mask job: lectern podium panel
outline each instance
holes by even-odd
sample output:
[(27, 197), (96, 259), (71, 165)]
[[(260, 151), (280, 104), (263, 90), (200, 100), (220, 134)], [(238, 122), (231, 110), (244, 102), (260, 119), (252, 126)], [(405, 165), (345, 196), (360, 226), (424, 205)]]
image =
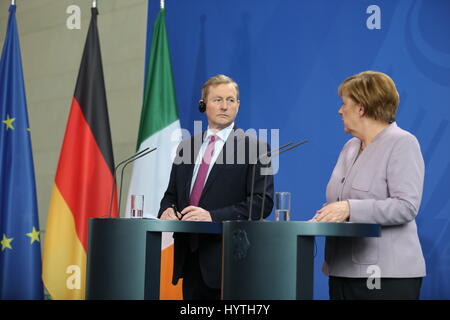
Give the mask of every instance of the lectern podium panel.
[(228, 221), (223, 223), (223, 262), (222, 295), (223, 299), (284, 299), (288, 300), (303, 299), (313, 299), (314, 243), (314, 236), (355, 237), (378, 237), (380, 232), (380, 226), (371, 224), (333, 223), (301, 222), (297, 221), (283, 222), (259, 221)]
[(86, 289), (86, 299), (131, 299), (135, 300), (144, 299), (159, 299), (160, 266), (161, 250), (161, 232), (199, 233), (222, 234), (222, 223), (195, 222), (181, 221), (167, 221), (144, 219), (103, 219), (95, 218), (89, 220), (89, 230)]
[(169, 232), (223, 234), (222, 277), (222, 299), (313, 299), (313, 266), (314, 236), (354, 237), (372, 237), (379, 236), (381, 226), (366, 224), (340, 223), (281, 222), (263, 221), (229, 221), (221, 223), (208, 222), (166, 221), (142, 219), (102, 219), (97, 218), (89, 220), (89, 234), (87, 259), (86, 299), (159, 299), (161, 244), (161, 232)]

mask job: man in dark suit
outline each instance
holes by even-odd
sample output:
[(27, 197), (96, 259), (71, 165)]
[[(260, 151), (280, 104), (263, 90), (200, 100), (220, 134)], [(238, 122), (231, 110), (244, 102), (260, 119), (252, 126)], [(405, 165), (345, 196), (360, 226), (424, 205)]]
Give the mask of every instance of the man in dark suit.
[[(237, 128), (234, 123), (240, 105), (238, 85), (228, 76), (218, 75), (209, 79), (202, 88), (202, 99), (199, 104), (199, 110), (208, 117), (208, 130), (201, 134), (182, 141), (179, 145), (172, 169), (168, 187), (161, 202), (159, 217), (164, 220), (203, 221), (221, 222), (228, 220), (240, 220), (249, 218), (252, 184), (252, 168), (256, 165), (254, 184), (254, 192), (252, 208), (252, 218), (259, 217), (262, 207), (262, 200), (265, 196), (263, 215), (267, 217), (273, 209), (273, 175), (267, 175), (266, 186), (264, 190), (264, 175), (270, 172), (264, 161), (258, 161), (259, 157), (268, 151), (267, 144)], [(177, 283), (179, 278), (183, 278), (183, 299), (220, 299), (221, 271), (221, 235), (180, 234), (174, 235), (174, 259), (173, 284)], [(181, 209), (177, 212), (173, 207)]]

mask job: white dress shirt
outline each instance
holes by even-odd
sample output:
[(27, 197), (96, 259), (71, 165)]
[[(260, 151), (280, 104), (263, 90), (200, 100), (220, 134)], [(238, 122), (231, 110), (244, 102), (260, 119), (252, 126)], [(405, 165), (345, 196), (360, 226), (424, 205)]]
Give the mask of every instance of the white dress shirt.
[(207, 147), (210, 141), (211, 136), (215, 135), (216, 139), (214, 147), (214, 151), (211, 160), (205, 181), (206, 182), (213, 166), (215, 163), (219, 155), (222, 150), (225, 143), (228, 138), (234, 127), (234, 122), (227, 127), (215, 133), (208, 128), (203, 144), (202, 144), (196, 159), (190, 189), (191, 194), (199, 169), (200, 165)]

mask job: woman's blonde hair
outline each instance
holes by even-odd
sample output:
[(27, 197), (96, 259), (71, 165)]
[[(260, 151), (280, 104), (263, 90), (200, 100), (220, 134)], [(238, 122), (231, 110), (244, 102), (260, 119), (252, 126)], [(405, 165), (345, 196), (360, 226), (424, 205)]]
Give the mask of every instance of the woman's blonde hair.
[(383, 121), (389, 123), (395, 121), (397, 108), (400, 100), (395, 84), (389, 76), (380, 72), (370, 71), (366, 71), (349, 77), (342, 82), (338, 89), (339, 96), (347, 95), (357, 103), (364, 105), (365, 116), (379, 121)]

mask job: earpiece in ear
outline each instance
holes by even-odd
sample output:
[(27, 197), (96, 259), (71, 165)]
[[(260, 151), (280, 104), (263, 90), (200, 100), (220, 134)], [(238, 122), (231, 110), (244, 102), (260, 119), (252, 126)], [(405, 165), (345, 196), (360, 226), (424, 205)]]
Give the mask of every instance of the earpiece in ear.
[(199, 110), (202, 114), (203, 113), (206, 111), (206, 102), (205, 104), (204, 100), (200, 100), (199, 103)]

